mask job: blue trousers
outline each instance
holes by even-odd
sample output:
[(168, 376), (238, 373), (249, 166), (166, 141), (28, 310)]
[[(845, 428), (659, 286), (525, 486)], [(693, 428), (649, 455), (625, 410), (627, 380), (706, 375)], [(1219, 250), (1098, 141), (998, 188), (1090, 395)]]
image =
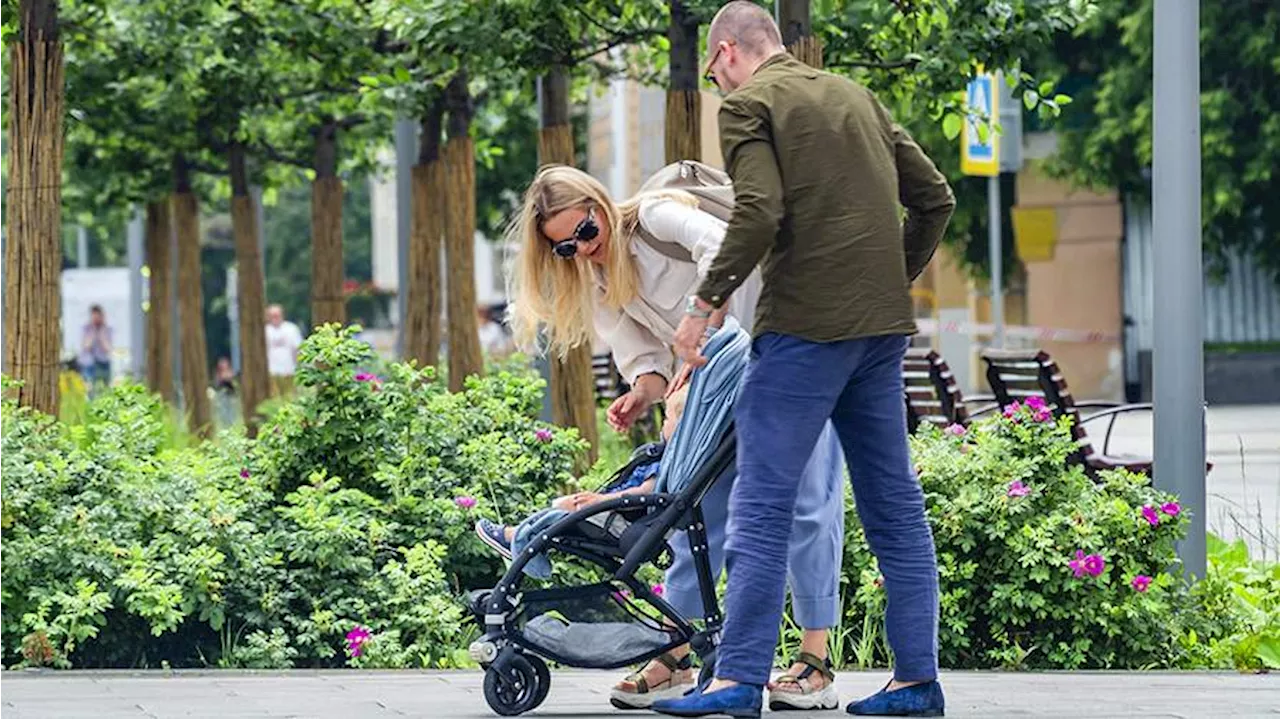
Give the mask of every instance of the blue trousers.
[[(793, 615), (798, 625), (805, 629), (826, 629), (838, 625), (840, 609), (839, 584), (843, 552), (844, 506), (844, 458), (834, 428), (828, 423), (799, 475), (799, 491), (794, 500), (794, 515), (790, 523), (791, 535), (786, 558), (788, 584), (791, 590)], [(701, 618), (704, 612), (695, 569), (685, 533), (680, 532), (670, 540), (675, 558), (665, 577), (666, 600), (688, 618)], [(724, 564), (724, 550), (730, 498), (737, 472), (731, 472), (731, 476), (721, 478), (705, 496), (701, 505), (708, 541), (708, 552), (713, 576), (718, 580)]]
[(904, 336), (883, 336), (820, 344), (773, 332), (756, 338), (750, 365), (735, 412), (738, 441), (738, 476), (731, 494), (726, 550), (728, 575), (725, 623), (716, 677), (760, 686), (769, 680), (783, 601), (783, 586), (799, 475), (828, 419), (832, 423), (844, 448), (858, 512), (872, 552), (877, 557), (887, 593), (886, 632), (895, 660), (894, 677), (901, 681), (931, 681), (937, 674), (939, 589), (934, 543), (925, 514), (923, 495), (909, 459), (903, 393), (902, 362), (908, 342)]

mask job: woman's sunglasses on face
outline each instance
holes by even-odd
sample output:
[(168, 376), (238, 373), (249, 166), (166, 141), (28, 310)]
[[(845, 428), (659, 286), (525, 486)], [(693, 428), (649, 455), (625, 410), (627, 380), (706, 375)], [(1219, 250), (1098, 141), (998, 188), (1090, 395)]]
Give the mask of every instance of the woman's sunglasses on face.
[(564, 259), (571, 259), (576, 255), (579, 242), (589, 242), (595, 239), (599, 234), (599, 227), (594, 218), (594, 208), (591, 208), (583, 219), (575, 228), (571, 237), (560, 241), (552, 240), (552, 249), (557, 256)]

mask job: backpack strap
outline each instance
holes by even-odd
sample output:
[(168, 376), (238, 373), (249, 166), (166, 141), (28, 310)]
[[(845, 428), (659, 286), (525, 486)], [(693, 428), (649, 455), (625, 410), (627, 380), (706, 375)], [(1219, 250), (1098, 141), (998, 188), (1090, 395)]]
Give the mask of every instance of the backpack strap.
[(637, 223), (637, 231), (642, 240), (652, 248), (668, 258), (682, 262), (691, 263), (695, 262), (689, 250), (682, 245), (664, 241), (659, 239), (648, 230), (641, 221)]

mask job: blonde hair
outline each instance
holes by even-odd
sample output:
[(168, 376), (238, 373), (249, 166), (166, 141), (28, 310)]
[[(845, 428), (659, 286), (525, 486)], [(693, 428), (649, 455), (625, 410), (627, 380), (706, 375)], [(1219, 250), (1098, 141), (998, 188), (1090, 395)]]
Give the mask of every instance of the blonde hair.
[(583, 261), (557, 258), (552, 250), (552, 241), (541, 230), (545, 220), (572, 208), (594, 208), (596, 221), (610, 230), (604, 274), (603, 302), (617, 310), (634, 300), (638, 292), (637, 270), (629, 245), (638, 228), (641, 200), (661, 196), (696, 205), (693, 196), (673, 190), (638, 195), (622, 203), (615, 203), (600, 182), (582, 170), (563, 165), (548, 165), (541, 168), (526, 191), (521, 210), (507, 228), (507, 245), (517, 247), (511, 282), (509, 320), (517, 343), (524, 349), (542, 350), (538, 343), (539, 324), (546, 328), (546, 348), (563, 358), (570, 349), (592, 341), (595, 294), (593, 268)]

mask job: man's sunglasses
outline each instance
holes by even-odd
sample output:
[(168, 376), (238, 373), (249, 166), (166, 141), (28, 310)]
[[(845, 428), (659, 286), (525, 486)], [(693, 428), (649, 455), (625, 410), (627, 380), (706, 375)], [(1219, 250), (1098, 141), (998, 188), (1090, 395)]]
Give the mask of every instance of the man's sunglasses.
[(566, 259), (571, 259), (576, 255), (579, 242), (590, 242), (599, 236), (599, 227), (594, 218), (594, 208), (591, 208), (583, 219), (575, 228), (570, 238), (558, 241), (552, 241), (553, 252), (559, 257)]
[(713, 71), (713, 67), (723, 51), (725, 44), (732, 45), (737, 42), (731, 39), (722, 43), (718, 43), (714, 52), (704, 67), (703, 79), (707, 82), (718, 89), (720, 89), (720, 85)]

